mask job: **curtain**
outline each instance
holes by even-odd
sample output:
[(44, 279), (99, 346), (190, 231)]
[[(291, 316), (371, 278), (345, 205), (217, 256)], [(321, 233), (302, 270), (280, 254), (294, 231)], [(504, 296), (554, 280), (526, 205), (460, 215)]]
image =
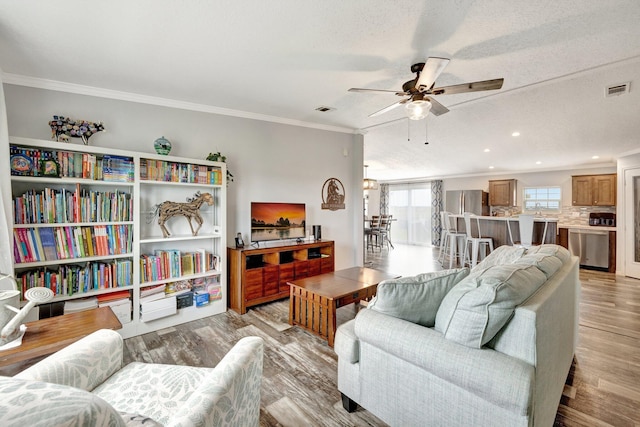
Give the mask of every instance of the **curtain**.
[(380, 184), (380, 215), (388, 215), (389, 213), (389, 184)]
[(0, 160), (4, 164), (0, 169), (0, 199), (2, 202), (0, 205), (0, 272), (11, 274), (13, 273), (12, 246), (12, 231), (13, 226), (12, 211), (12, 196), (10, 180), (10, 166), (8, 126), (2, 79), (3, 72), (0, 68)]
[(432, 245), (436, 246), (440, 245), (442, 231), (441, 216), (440, 214), (443, 208), (443, 180), (435, 180), (431, 182), (431, 203), (432, 207), (431, 226)]

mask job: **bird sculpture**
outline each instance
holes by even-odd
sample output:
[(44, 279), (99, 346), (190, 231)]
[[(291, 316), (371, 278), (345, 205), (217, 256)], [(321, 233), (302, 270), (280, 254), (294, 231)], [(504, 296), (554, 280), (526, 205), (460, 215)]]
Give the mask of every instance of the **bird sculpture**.
[(49, 124), (52, 130), (52, 140), (68, 142), (69, 137), (81, 138), (85, 146), (88, 145), (88, 141), (89, 137), (98, 132), (106, 131), (102, 122), (95, 123), (82, 120), (74, 120), (68, 117), (54, 115), (53, 120), (49, 122)]

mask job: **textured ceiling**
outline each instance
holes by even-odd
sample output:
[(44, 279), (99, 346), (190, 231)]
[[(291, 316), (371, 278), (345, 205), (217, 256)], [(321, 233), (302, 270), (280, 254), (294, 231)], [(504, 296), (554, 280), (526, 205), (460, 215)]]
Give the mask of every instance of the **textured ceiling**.
[[(0, 0), (0, 65), (7, 83), (42, 85), (50, 80), (234, 110), (247, 116), (280, 118), (293, 123), (342, 130), (365, 131), (365, 159), (369, 176), (384, 180), (455, 176), (490, 172), (497, 173), (611, 164), (619, 154), (637, 150), (640, 131), (640, 93), (636, 90), (640, 73), (640, 0), (525, 1), (521, 0), (446, 1), (384, 0), (303, 0), (173, 1), (165, 0), (90, 2), (77, 0), (35, 1)], [(452, 110), (444, 115), (409, 124), (401, 107), (373, 119), (366, 116), (400, 99), (393, 94), (349, 93), (350, 86), (396, 90), (413, 77), (409, 66), (430, 56), (448, 57), (452, 60), (436, 82), (438, 86), (504, 77), (504, 87), (499, 91), (437, 96), (437, 100)], [(605, 86), (631, 81), (630, 94), (605, 99)], [(314, 110), (320, 105), (336, 109), (325, 114)], [(510, 136), (516, 129), (522, 136)]]

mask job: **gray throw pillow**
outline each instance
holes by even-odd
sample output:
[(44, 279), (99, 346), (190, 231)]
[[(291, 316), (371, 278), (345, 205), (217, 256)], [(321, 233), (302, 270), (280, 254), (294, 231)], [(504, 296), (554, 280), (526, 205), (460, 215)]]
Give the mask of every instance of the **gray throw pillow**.
[(416, 276), (384, 281), (377, 286), (376, 297), (369, 303), (368, 308), (385, 314), (428, 327), (434, 326), (436, 314), (442, 300), (452, 288), (469, 274), (469, 268), (462, 268), (422, 274)]
[(481, 271), (474, 269), (470, 275), (459, 283), (444, 297), (436, 316), (435, 329), (443, 334), (445, 338), (466, 346), (474, 348), (480, 348), (492, 339), (510, 319), (516, 307), (524, 301), (538, 289), (547, 279), (546, 275), (535, 265), (530, 265), (516, 263), (495, 266)]
[(525, 248), (516, 246), (503, 245), (492, 251), (487, 257), (477, 264), (474, 270), (481, 270), (498, 265), (510, 264), (518, 260), (525, 254), (526, 250)]

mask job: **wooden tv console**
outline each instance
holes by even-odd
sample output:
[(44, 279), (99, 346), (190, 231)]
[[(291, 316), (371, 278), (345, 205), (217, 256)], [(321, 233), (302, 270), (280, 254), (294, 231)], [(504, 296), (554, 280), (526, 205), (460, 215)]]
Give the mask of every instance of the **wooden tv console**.
[(248, 307), (272, 301), (289, 297), (289, 281), (317, 275), (334, 271), (334, 241), (323, 241), (309, 242), (305, 241), (301, 243), (269, 243), (267, 247), (249, 248), (228, 248), (229, 276), (229, 307), (241, 314), (246, 313)]

